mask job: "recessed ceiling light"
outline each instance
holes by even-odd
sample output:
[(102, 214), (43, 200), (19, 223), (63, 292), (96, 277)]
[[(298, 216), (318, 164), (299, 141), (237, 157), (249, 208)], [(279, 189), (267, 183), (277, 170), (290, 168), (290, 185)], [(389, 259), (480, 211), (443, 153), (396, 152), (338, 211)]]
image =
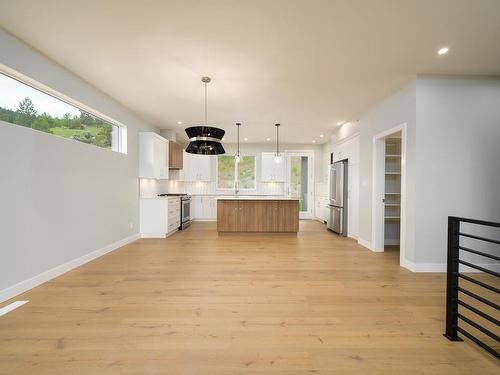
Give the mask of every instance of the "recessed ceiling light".
[(312, 143), (316, 143), (316, 140), (312, 140)]
[(322, 134), (321, 133), (319, 137), (322, 138), (325, 136)]
[(266, 138), (266, 141), (270, 141), (271, 139), (270, 138)]
[(225, 137), (223, 137), (222, 140), (223, 142), (225, 139)]
[(177, 121), (177, 122), (178, 125), (182, 125), (184, 123), (181, 121)]
[(449, 52), (449, 48), (447, 47), (443, 47), (441, 48), (436, 52), (440, 55), (444, 55), (448, 53)]
[(248, 137), (247, 139), (245, 136), (244, 141), (248, 141)]

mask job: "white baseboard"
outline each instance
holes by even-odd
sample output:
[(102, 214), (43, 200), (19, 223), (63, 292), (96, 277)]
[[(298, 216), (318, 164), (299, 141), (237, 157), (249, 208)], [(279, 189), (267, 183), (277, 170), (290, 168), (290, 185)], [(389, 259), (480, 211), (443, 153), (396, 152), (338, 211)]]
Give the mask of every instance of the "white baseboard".
[(357, 240), (360, 245), (368, 249), (373, 252), (381, 252), (385, 251), (383, 249), (379, 250), (375, 249), (372, 247), (372, 243), (366, 240), (359, 238)]
[(361, 238), (358, 238), (357, 240), (359, 245), (360, 245), (370, 250), (372, 250), (371, 246), (371, 242), (368, 241)]
[(139, 236), (142, 238), (165, 238), (167, 237), (166, 233), (143, 233)]
[(390, 246), (395, 246), (400, 245), (400, 240), (398, 239), (385, 239), (384, 242), (385, 245)]
[(213, 222), (218, 220), (216, 219), (193, 219), (193, 221), (204, 222)]
[[(447, 272), (447, 267), (446, 263), (415, 263), (405, 259), (400, 261), (400, 266), (405, 268), (413, 272)], [(478, 264), (478, 266), (492, 270), (496, 272), (500, 272), (500, 263), (496, 263), (494, 264)], [(372, 249), (370, 242), (361, 238), (358, 238), (358, 244), (372, 251), (379, 252)], [(466, 266), (460, 265), (460, 272), (471, 272), (475, 273), (482, 272), (475, 269)]]
[(416, 272), (414, 270), (415, 267), (414, 263), (409, 261), (405, 259), (401, 259), (400, 262), (400, 266), (407, 269), (408, 270), (412, 272)]
[(155, 238), (160, 238), (164, 239), (179, 231), (179, 229), (175, 229), (167, 233), (142, 233), (140, 234), (140, 238), (150, 239)]
[(446, 264), (442, 263), (415, 263), (407, 260), (403, 260), (400, 265), (405, 268), (413, 272), (446, 272)]
[(0, 303), (14, 297), (67, 272), (88, 262), (93, 260), (132, 242), (140, 238), (140, 234), (136, 234), (116, 242), (72, 260), (28, 279), (6, 288), (0, 291)]

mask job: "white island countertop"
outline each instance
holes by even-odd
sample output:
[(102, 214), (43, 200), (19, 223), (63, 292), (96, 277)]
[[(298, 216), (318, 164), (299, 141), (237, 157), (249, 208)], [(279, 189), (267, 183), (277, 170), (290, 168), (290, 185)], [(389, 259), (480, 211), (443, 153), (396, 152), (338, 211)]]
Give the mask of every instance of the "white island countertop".
[(245, 195), (237, 196), (233, 195), (230, 195), (226, 196), (222, 196), (216, 197), (216, 200), (280, 200), (293, 201), (297, 201), (300, 199), (296, 198), (292, 198), (288, 196), (267, 196), (249, 195)]
[[(278, 195), (235, 195), (223, 194), (225, 195), (217, 194), (186, 194), (193, 197), (196, 196), (204, 196), (211, 197), (217, 200), (300, 200), (297, 198), (292, 198), (288, 196)], [(143, 196), (139, 199), (146, 200), (160, 200), (177, 199), (181, 198), (181, 195), (176, 195), (172, 196)]]
[(181, 197), (179, 196), (147, 196), (145, 197), (140, 197), (140, 199), (145, 200), (165, 200), (174, 199), (178, 199)]

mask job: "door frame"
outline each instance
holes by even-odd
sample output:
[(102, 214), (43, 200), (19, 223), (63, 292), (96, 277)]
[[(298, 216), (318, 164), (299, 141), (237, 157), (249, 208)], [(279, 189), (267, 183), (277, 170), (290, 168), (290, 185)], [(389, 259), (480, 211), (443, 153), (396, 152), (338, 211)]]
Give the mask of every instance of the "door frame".
[(289, 169), (290, 166), (289, 161), (291, 156), (307, 156), (309, 161), (308, 170), (308, 183), (309, 187), (308, 196), (308, 211), (299, 211), (299, 219), (314, 219), (314, 190), (315, 186), (314, 181), (314, 150), (285, 150), (285, 178), (286, 188), (289, 195), (290, 190), (290, 186)]
[(371, 250), (377, 252), (384, 252), (384, 229), (385, 225), (383, 200), (385, 191), (385, 143), (384, 139), (391, 134), (401, 131), (401, 184), (400, 207), (400, 265), (403, 266), (406, 262), (406, 240), (406, 204), (407, 200), (406, 187), (407, 129), (407, 123), (403, 123), (392, 128), (377, 134), (373, 136), (373, 154), (372, 177), (372, 227)]

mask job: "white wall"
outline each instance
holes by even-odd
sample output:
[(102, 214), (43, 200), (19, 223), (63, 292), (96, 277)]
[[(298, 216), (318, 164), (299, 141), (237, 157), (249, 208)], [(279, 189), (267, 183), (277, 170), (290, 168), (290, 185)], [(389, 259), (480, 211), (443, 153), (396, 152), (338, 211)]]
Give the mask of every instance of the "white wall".
[(385, 100), (359, 119), (360, 140), (360, 207), (359, 238), (365, 243), (372, 243), (372, 186), (373, 176), (372, 172), (373, 154), (373, 136), (402, 124), (406, 122), (407, 130), (406, 159), (406, 194), (407, 198), (406, 207), (405, 240), (405, 253), (406, 261), (414, 262), (415, 224), (414, 220), (415, 214), (415, 166), (416, 124), (416, 83), (413, 81), (396, 93)]
[[(348, 123), (337, 128), (332, 137), (332, 143), (338, 142), (360, 132), (360, 186), (359, 237), (360, 243), (370, 246), (372, 238), (372, 188), (373, 136), (403, 123), (407, 124), (406, 165), (406, 229), (404, 266), (417, 271), (444, 271), (446, 261), (447, 217), (453, 215), (500, 222), (500, 176), (498, 164), (500, 157), (500, 79), (418, 77), (418, 78), (376, 106), (362, 117), (358, 123)], [(500, 232), (489, 231), (491, 236), (500, 238)], [(484, 247), (480, 250), (489, 251), (490, 247)]]
[(123, 154), (6, 123), (0, 123), (0, 290), (0, 300), (10, 297), (13, 291), (23, 289), (9, 287), (101, 248), (134, 235), (138, 232), (138, 183), (137, 130), (155, 130), (125, 108), (77, 77), (8, 34), (0, 30), (0, 63), (93, 108), (126, 125), (128, 130), (128, 154)]
[[(419, 264), (444, 264), (446, 260), (447, 217), (451, 215), (500, 222), (500, 79), (459, 79), (422, 77), (417, 80), (417, 114), (416, 216), (415, 262)], [(485, 262), (484, 258), (474, 260)]]

